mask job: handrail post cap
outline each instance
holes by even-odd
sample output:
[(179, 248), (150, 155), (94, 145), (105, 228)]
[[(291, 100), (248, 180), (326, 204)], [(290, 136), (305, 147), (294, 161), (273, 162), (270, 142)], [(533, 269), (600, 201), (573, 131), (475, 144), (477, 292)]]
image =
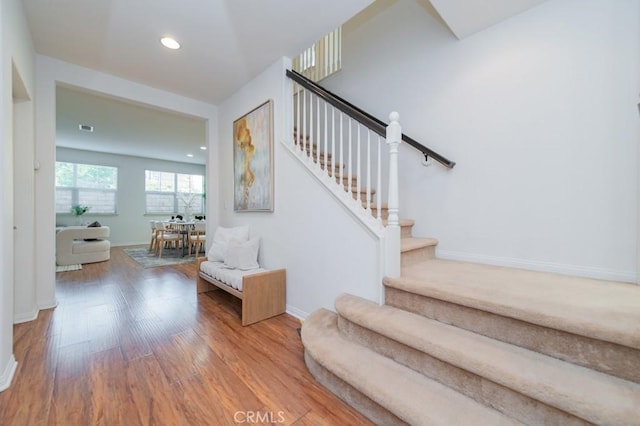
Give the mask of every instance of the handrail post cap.
[(392, 122), (398, 122), (399, 120), (399, 113), (395, 111), (392, 111), (389, 116), (389, 120)]

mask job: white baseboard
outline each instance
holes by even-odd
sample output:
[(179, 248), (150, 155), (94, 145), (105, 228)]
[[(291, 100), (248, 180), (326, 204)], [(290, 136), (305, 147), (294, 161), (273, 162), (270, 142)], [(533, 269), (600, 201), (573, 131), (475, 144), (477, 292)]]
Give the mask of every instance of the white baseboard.
[(39, 302), (37, 306), (34, 307), (32, 311), (26, 313), (16, 314), (14, 317), (14, 324), (29, 322), (34, 320), (38, 317), (40, 310), (49, 309), (57, 307), (57, 300), (52, 300), (54, 301)]
[(27, 322), (35, 320), (38, 316), (39, 311), (38, 307), (34, 306), (32, 310), (29, 312), (23, 313), (19, 313), (14, 315), (14, 324), (24, 323)]
[(286, 310), (287, 313), (303, 321), (308, 317), (309, 313), (308, 313), (290, 305), (287, 305)]
[(17, 363), (15, 358), (13, 354), (12, 354), (0, 377), (0, 392), (4, 391), (11, 385), (15, 372), (17, 368)]
[(633, 271), (618, 271), (601, 268), (589, 267), (523, 259), (493, 256), (437, 249), (437, 257), (443, 259), (462, 261), (525, 269), (546, 272), (604, 280), (617, 281), (632, 283), (637, 283), (637, 274)]
[(53, 300), (41, 301), (38, 302), (38, 306), (39, 310), (50, 309), (57, 307), (58, 304), (56, 299), (54, 298)]
[(148, 246), (149, 245), (149, 241), (148, 240), (144, 242), (135, 242), (115, 243), (111, 243), (111, 247), (118, 247), (135, 246), (139, 246), (144, 245)]

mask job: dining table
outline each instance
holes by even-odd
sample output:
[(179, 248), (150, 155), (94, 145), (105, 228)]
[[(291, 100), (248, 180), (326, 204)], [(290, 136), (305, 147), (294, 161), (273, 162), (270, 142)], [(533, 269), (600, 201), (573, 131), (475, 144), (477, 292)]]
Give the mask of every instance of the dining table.
[(188, 240), (188, 235), (191, 230), (195, 229), (195, 225), (196, 221), (183, 221), (169, 220), (164, 222), (167, 226), (167, 227), (180, 235), (182, 239), (181, 241), (182, 243), (181, 257), (185, 257), (185, 250)]

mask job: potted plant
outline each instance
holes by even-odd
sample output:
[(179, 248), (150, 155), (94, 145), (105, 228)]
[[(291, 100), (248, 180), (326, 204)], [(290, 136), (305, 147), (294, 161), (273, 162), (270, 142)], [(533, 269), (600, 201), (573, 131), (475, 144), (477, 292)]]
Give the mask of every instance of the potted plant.
[(72, 206), (71, 211), (72, 214), (77, 217), (77, 224), (80, 225), (81, 217), (85, 213), (90, 210), (90, 206), (82, 205), (78, 204)]

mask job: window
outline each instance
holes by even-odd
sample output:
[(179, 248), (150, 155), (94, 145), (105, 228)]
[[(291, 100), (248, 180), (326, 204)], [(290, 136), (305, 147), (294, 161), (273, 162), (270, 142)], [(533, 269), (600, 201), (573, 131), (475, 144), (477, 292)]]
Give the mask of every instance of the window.
[(55, 172), (56, 190), (56, 213), (71, 213), (71, 207), (78, 204), (89, 206), (91, 214), (116, 214), (117, 168), (115, 167), (82, 164), (63, 162), (56, 162)]
[(325, 78), (341, 69), (341, 58), (342, 48), (341, 29), (340, 27), (326, 35), (312, 46), (308, 48), (293, 60), (292, 68), (313, 81), (317, 82)]
[(191, 214), (204, 214), (204, 176), (146, 170), (145, 175), (146, 211), (147, 214), (173, 214), (184, 213), (188, 208)]

